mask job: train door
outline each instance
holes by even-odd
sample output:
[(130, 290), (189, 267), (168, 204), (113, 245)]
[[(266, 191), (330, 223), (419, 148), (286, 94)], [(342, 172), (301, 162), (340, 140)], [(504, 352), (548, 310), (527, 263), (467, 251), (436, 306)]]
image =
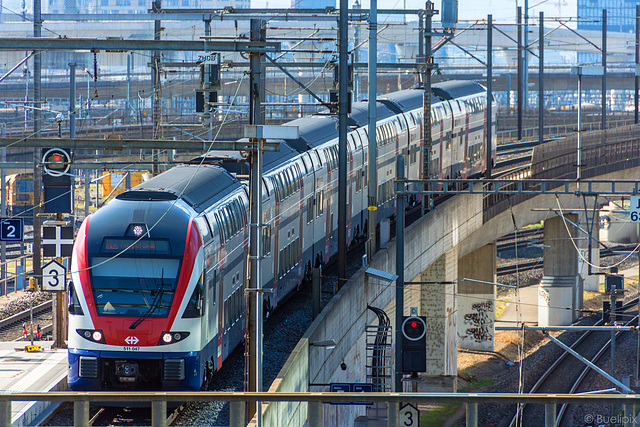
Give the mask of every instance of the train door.
[[(203, 292), (205, 297), (203, 303), (205, 310), (204, 314), (206, 321), (206, 332), (207, 342), (215, 338), (220, 328), (217, 302), (219, 299), (216, 291), (217, 271), (214, 268), (205, 275), (205, 280)], [(218, 369), (222, 362), (217, 360), (222, 353), (218, 351), (214, 356), (217, 361), (216, 365)]]
[(443, 144), (442, 157), (441, 155), (442, 163), (443, 177), (448, 179), (452, 178), (452, 173), (451, 166), (453, 162), (452, 147), (453, 118), (451, 108), (448, 102), (443, 102), (440, 106), (439, 111), (441, 118), (443, 133), (443, 138), (441, 142)]

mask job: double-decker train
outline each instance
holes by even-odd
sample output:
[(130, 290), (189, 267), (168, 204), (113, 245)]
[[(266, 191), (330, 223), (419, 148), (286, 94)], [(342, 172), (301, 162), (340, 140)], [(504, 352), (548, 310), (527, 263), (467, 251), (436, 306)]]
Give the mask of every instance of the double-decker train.
[[(238, 154), (211, 152), (190, 164), (180, 165), (125, 192), (86, 219), (79, 230), (73, 250), (70, 295), (68, 384), (73, 390), (198, 390), (204, 387), (229, 354), (243, 340), (246, 324), (245, 292), (249, 235), (249, 189), (240, 179), (249, 167)], [(261, 286), (273, 290), (263, 295), (267, 314), (303, 282), (313, 266), (324, 263), (337, 252), (338, 129), (336, 116), (315, 115), (285, 124), (299, 127), (299, 139), (281, 141), (280, 152), (264, 153), (262, 188), (262, 211)], [(431, 169), (440, 178), (464, 178), (482, 175), (486, 168), (486, 146), (495, 154), (495, 140), (487, 142), (487, 122), (495, 127), (495, 117), (487, 117), (487, 92), (475, 82), (453, 81), (433, 85), (430, 132), (432, 136)], [(385, 95), (377, 99), (377, 168), (378, 220), (394, 215), (393, 181), (396, 176), (396, 156), (406, 155), (406, 178), (419, 179), (423, 166), (423, 91), (412, 89)], [(368, 173), (367, 101), (353, 104), (347, 139), (347, 243), (366, 237)]]

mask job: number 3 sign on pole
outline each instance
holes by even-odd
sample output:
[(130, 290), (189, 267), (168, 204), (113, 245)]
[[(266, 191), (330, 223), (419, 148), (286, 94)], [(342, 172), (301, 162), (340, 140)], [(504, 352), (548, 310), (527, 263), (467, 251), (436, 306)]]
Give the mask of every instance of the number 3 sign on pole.
[(65, 291), (66, 279), (66, 268), (54, 260), (48, 263), (44, 266), (42, 270), (43, 274), (42, 288), (46, 291), (62, 292)]
[(411, 404), (405, 404), (400, 408), (399, 415), (399, 426), (408, 427), (419, 427), (419, 412), (417, 408)]

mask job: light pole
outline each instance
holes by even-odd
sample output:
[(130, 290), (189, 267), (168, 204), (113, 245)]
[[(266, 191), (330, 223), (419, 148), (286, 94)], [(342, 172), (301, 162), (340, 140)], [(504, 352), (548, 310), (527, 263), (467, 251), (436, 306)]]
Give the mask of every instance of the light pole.
[(64, 118), (63, 114), (62, 113), (58, 113), (55, 118), (55, 122), (57, 123), (58, 129), (58, 137), (61, 138), (61, 125)]
[(578, 66), (576, 67), (571, 67), (571, 75), (577, 75), (578, 79), (577, 88), (577, 97), (578, 95), (577, 106), (577, 159), (576, 163), (577, 169), (576, 177), (577, 183), (577, 190), (580, 191), (581, 169), (581, 143), (582, 121), (582, 92), (581, 88), (582, 84), (582, 75), (591, 76), (602, 76), (604, 68), (600, 66)]
[(93, 79), (93, 75), (86, 67), (84, 70), (87, 75), (89, 76), (87, 80), (87, 110), (86, 119), (90, 118), (91, 101), (90, 92), (90, 84), (92, 77)]

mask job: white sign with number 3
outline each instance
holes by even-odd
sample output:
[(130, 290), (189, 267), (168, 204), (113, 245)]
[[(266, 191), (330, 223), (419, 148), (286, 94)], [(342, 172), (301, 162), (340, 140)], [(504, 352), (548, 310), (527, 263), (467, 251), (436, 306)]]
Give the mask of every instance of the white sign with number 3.
[(405, 404), (400, 408), (399, 415), (399, 426), (408, 427), (419, 427), (419, 412), (417, 408), (411, 404)]

